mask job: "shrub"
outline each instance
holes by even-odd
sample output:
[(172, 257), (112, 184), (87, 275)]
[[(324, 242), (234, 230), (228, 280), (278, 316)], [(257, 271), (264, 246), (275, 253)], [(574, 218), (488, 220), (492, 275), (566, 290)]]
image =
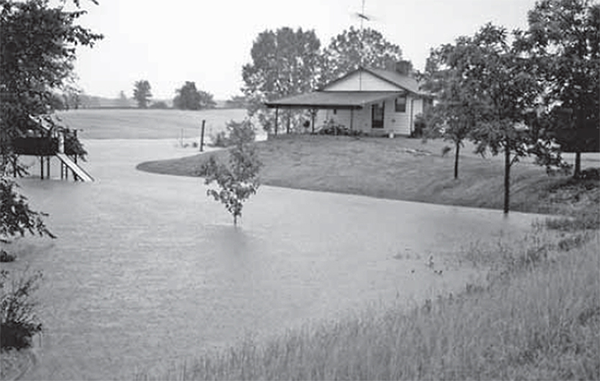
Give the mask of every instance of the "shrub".
[(325, 126), (318, 131), (318, 134), (325, 135), (329, 135), (352, 136), (358, 136), (362, 135), (362, 132), (357, 130), (352, 130), (345, 126), (341, 124), (337, 124), (335, 121), (330, 119), (326, 122)]
[(212, 146), (217, 147), (223, 148), (227, 147), (231, 144), (227, 135), (227, 131), (221, 131), (214, 135), (211, 135)]
[(240, 123), (232, 121), (228, 123), (229, 140), (233, 145), (229, 152), (229, 166), (218, 162), (211, 156), (208, 162), (200, 168), (199, 175), (204, 176), (206, 185), (216, 182), (220, 190), (211, 189), (207, 190), (207, 195), (224, 204), (227, 210), (233, 217), (234, 226), (237, 224), (237, 218), (241, 216), (243, 204), (247, 198), (256, 193), (259, 186), (258, 175), (261, 164), (252, 143), (255, 137), (254, 127), (248, 120)]
[(417, 114), (415, 118), (414, 123), (414, 128), (412, 132), (411, 133), (411, 138), (419, 138), (423, 137), (425, 129), (427, 128), (427, 125), (425, 117), (421, 114)]
[(5, 349), (13, 348), (18, 349), (31, 347), (31, 338), (42, 330), (42, 326), (34, 312), (37, 304), (32, 298), (32, 294), (38, 289), (42, 274), (38, 272), (31, 275), (24, 274), (16, 279), (13, 277), (9, 277), (9, 272), (5, 270), (0, 270), (0, 300), (1, 314), (0, 329), (1, 333), (0, 338), (0, 348)]
[(4, 250), (0, 250), (0, 262), (11, 262), (15, 260), (15, 255), (10, 254)]

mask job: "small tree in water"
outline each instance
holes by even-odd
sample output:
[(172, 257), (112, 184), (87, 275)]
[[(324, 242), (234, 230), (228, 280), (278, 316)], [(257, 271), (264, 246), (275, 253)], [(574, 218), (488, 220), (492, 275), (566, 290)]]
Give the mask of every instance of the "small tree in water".
[(233, 217), (234, 225), (237, 225), (237, 220), (241, 215), (243, 204), (251, 195), (255, 194), (259, 186), (258, 174), (262, 164), (256, 154), (255, 147), (251, 144), (254, 140), (255, 136), (254, 128), (251, 122), (246, 120), (240, 123), (232, 121), (228, 123), (227, 128), (229, 135), (229, 139), (233, 146), (229, 150), (229, 165), (217, 162), (214, 156), (210, 157), (207, 163), (200, 168), (200, 175), (204, 177), (206, 186), (216, 182), (220, 189), (207, 189), (207, 195), (224, 204), (225, 208)]

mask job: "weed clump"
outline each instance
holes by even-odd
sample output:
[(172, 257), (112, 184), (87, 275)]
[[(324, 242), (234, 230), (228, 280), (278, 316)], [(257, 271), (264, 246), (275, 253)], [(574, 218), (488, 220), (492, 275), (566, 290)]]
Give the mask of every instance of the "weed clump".
[(36, 303), (32, 296), (37, 289), (42, 278), (42, 274), (38, 272), (31, 275), (24, 273), (17, 278), (9, 276), (9, 272), (5, 270), (0, 270), (0, 305), (1, 309), (0, 332), (0, 347), (4, 350), (12, 348), (17, 349), (27, 348), (31, 346), (31, 338), (42, 330), (42, 325), (39, 321), (35, 313)]

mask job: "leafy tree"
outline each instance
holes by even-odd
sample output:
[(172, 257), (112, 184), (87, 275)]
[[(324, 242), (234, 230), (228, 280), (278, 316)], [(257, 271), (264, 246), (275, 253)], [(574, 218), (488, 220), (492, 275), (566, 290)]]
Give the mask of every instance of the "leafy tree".
[(46, 214), (33, 211), (29, 207), (26, 197), (18, 193), (16, 189), (18, 186), (14, 181), (7, 176), (3, 175), (0, 179), (0, 242), (9, 243), (11, 239), (17, 236), (23, 236), (27, 233), (34, 235), (36, 233), (41, 236), (47, 236), (55, 238), (45, 225), (42, 218)]
[(213, 95), (204, 91), (198, 91), (194, 82), (187, 81), (181, 88), (176, 90), (177, 94), (173, 101), (173, 104), (175, 108), (186, 110), (198, 110), (208, 108), (214, 108), (216, 104), (213, 99)]
[[(52, 6), (50, 0), (36, 0), (22, 1), (0, 0), (0, 133), (0, 151), (3, 166), (19, 165), (15, 159), (12, 145), (13, 139), (23, 134), (31, 125), (30, 117), (48, 113), (53, 111), (51, 102), (54, 92), (67, 89), (72, 75), (73, 63), (76, 58), (76, 46), (93, 46), (102, 36), (76, 24), (77, 19), (86, 12), (80, 9), (72, 12), (67, 11), (61, 6)], [(25, 169), (19, 166), (17, 173)]]
[(469, 41), (459, 37), (455, 45), (447, 44), (431, 52), (426, 64), (425, 72), (422, 76), (423, 84), (423, 89), (433, 94), (437, 100), (437, 104), (425, 113), (427, 127), (425, 133), (426, 137), (440, 137), (453, 142), (455, 147), (454, 178), (458, 179), (460, 150), (464, 141), (469, 137), (475, 126), (481, 103), (469, 90), (464, 81), (466, 80), (459, 71), (463, 47)]
[[(283, 27), (275, 31), (267, 30), (259, 34), (253, 45), (251, 52), (252, 62), (243, 66), (242, 73), (244, 84), (242, 90), (248, 102), (248, 113), (250, 117), (257, 116), (259, 122), (265, 130), (270, 131), (274, 125), (274, 112), (265, 108), (264, 102), (270, 101), (287, 96), (297, 95), (314, 89), (317, 85), (318, 74), (320, 66), (320, 42), (313, 30), (304, 31), (300, 28), (296, 30), (287, 27)], [(286, 111), (285, 116), (292, 117), (293, 113)]]
[(119, 96), (118, 100), (117, 98), (117, 103), (118, 107), (123, 108), (129, 108), (129, 101), (124, 91), (120, 91)]
[(456, 65), (460, 74), (466, 79), (462, 82), (465, 90), (484, 103), (479, 109), (478, 119), (471, 137), (477, 144), (477, 152), (483, 154), (489, 149), (493, 155), (503, 152), (505, 158), (504, 189), (504, 214), (509, 213), (510, 195), (510, 172), (512, 165), (531, 153), (542, 154), (541, 147), (537, 143), (540, 137), (535, 129), (529, 129), (525, 126), (530, 110), (534, 108), (542, 89), (532, 67), (532, 60), (523, 59), (516, 48), (507, 43), (507, 31), (503, 28), (488, 24), (478, 31), (473, 38), (463, 38), (461, 54), (457, 56)]
[(200, 101), (201, 109), (211, 109), (216, 107), (216, 102), (214, 101), (214, 97), (211, 93), (204, 91), (200, 90), (199, 92), (200, 96)]
[(237, 225), (237, 219), (241, 216), (243, 204), (251, 195), (255, 194), (259, 186), (258, 174), (261, 166), (254, 147), (252, 143), (255, 137), (254, 126), (247, 120), (240, 123), (232, 121), (228, 123), (229, 140), (233, 145), (229, 152), (229, 165), (217, 162), (212, 155), (209, 160), (200, 170), (200, 175), (205, 177), (205, 184), (209, 185), (214, 182), (219, 186), (220, 190), (209, 189), (206, 194), (211, 196), (217, 201), (223, 203), (227, 210), (233, 217), (234, 225)]
[(389, 67), (390, 64), (394, 64), (402, 59), (402, 51), (400, 47), (386, 40), (381, 33), (376, 30), (368, 28), (362, 30), (352, 27), (333, 38), (323, 53), (323, 71), (320, 80), (321, 84), (334, 80), (349, 72), (354, 70), (361, 66), (382, 69)]
[(574, 177), (578, 177), (581, 169), (581, 152), (600, 152), (600, 4), (591, 0), (540, 0), (528, 14), (529, 29), (519, 35), (519, 48), (530, 55), (536, 62), (537, 68), (545, 81), (546, 104), (550, 107), (549, 116), (554, 127), (554, 134), (563, 151), (576, 153)]
[(142, 109), (148, 108), (149, 102), (152, 97), (151, 88), (150, 83), (146, 80), (140, 80), (135, 82), (134, 86), (133, 97), (136, 101), (138, 105), (138, 108), (144, 108)]

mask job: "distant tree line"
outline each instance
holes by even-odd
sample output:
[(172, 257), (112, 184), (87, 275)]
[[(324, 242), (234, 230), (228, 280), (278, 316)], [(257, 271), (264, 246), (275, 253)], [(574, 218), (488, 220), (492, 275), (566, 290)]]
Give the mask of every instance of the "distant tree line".
[[(186, 81), (181, 88), (175, 89), (176, 95), (173, 99), (173, 108), (184, 110), (198, 110), (216, 108), (216, 103), (212, 94), (202, 90), (197, 89), (195, 82), (190, 81)], [(152, 95), (150, 82), (146, 80), (140, 80), (135, 82), (133, 92), (133, 98), (136, 102), (138, 108), (144, 108), (165, 109), (169, 107), (165, 101), (161, 101), (151, 102)]]

